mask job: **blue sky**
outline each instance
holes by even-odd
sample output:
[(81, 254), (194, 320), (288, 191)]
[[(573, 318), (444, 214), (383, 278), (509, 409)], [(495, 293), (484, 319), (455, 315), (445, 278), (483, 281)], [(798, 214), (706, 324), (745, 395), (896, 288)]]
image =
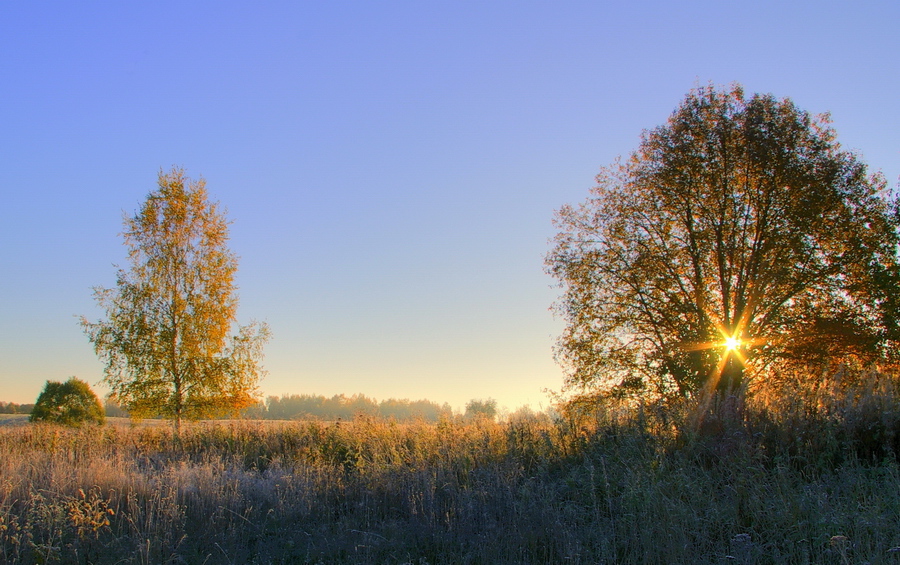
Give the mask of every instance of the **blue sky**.
[(662, 123), (694, 85), (742, 83), (748, 92), (770, 92), (814, 113), (831, 112), (840, 141), (896, 186), (900, 170), (898, 2), (378, 2), (15, 2), (0, 4), (0, 401), (32, 402), (48, 379), (59, 380), (75, 375), (95, 385), (103, 372), (75, 317), (99, 318), (90, 287), (114, 285), (115, 263), (124, 263), (120, 224), (154, 187), (158, 171), (176, 165), (207, 180), (209, 190), (233, 219), (231, 246), (240, 256), (240, 321), (266, 320), (275, 334), (267, 349), (264, 393), (364, 394), (378, 398), (425, 398), (462, 407), (468, 399), (492, 397), (507, 407), (548, 405), (543, 389), (559, 389), (563, 378), (551, 355), (561, 324), (548, 309), (558, 293), (543, 268), (555, 208), (584, 199), (600, 167), (636, 148), (642, 130)]

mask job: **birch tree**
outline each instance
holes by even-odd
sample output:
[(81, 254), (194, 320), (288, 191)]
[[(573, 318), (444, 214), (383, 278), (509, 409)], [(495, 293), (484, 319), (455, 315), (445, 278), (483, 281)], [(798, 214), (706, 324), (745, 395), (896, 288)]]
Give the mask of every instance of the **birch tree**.
[(135, 215), (124, 219), (123, 241), (128, 250), (128, 268), (119, 268), (115, 288), (94, 288), (95, 299), (106, 312), (105, 319), (93, 323), (82, 317), (81, 324), (99, 357), (105, 362), (104, 379), (118, 402), (135, 417), (161, 416), (173, 420), (177, 432), (183, 419), (197, 419), (235, 412), (256, 402), (257, 386), (264, 373), (261, 367), (262, 349), (270, 334), (266, 324), (256, 323), (241, 327), (236, 324), (238, 301), (234, 279), (237, 268), (237, 256), (227, 248), (229, 223), (218, 203), (209, 201), (204, 180), (192, 181), (182, 169), (174, 168), (167, 173), (160, 171), (157, 189), (151, 192)]

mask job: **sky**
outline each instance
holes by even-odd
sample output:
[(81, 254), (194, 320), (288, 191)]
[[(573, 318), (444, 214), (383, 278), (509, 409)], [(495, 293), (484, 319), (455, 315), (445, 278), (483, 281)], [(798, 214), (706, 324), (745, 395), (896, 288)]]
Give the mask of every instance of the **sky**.
[(461, 409), (470, 398), (493, 398), (507, 408), (549, 406), (547, 391), (561, 389), (564, 374), (553, 358), (553, 346), (564, 324), (550, 309), (560, 292), (542, 264), (554, 234), (553, 211), (586, 198), (600, 168), (637, 148), (642, 131), (662, 124), (694, 86), (742, 84), (746, 91), (791, 98), (799, 107), (815, 114), (830, 112), (840, 142), (897, 186), (900, 175), (899, 2), (686, 1), (576, 2), (431, 0), (427, 2), (277, 1), (35, 2), (0, 3), (0, 401), (33, 403), (46, 381), (78, 376), (103, 393), (103, 368), (78, 324), (78, 316), (101, 319), (91, 288), (115, 286), (115, 265), (126, 265), (121, 224), (155, 188), (158, 172), (177, 166), (206, 181), (210, 196), (225, 207), (232, 222), (230, 248), (239, 255), (239, 322), (266, 321), (274, 334), (266, 350), (262, 394), (362, 394), (376, 398), (427, 399)]

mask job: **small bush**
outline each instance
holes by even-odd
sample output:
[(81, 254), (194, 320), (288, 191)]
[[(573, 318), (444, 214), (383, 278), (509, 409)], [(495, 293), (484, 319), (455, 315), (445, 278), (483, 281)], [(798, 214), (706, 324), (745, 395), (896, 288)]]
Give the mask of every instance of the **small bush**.
[(105, 424), (105, 418), (104, 409), (97, 396), (84, 381), (73, 377), (64, 383), (49, 380), (37, 400), (29, 418), (30, 422), (44, 422), (60, 424), (75, 427), (88, 423)]

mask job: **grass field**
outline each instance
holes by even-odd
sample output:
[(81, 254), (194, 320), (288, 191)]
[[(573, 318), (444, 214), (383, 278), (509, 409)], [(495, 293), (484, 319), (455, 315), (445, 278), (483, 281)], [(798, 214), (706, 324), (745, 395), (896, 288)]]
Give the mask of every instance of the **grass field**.
[(24, 425), (28, 423), (28, 414), (0, 414), (0, 427), (17, 426)]
[(726, 418), (713, 411), (700, 427), (676, 415), (641, 409), (616, 418), (602, 409), (553, 421), (545, 417), (503, 423), (450, 419), (437, 423), (398, 423), (361, 418), (339, 423), (235, 421), (189, 424), (177, 442), (168, 426), (117, 423), (74, 430), (40, 425), (0, 426), (0, 563), (206, 563), (502, 564), (507, 563), (743, 563), (900, 563), (900, 469), (897, 462), (898, 412), (895, 399), (871, 392), (846, 396), (811, 411), (810, 404), (781, 404), (778, 412), (748, 407)]

